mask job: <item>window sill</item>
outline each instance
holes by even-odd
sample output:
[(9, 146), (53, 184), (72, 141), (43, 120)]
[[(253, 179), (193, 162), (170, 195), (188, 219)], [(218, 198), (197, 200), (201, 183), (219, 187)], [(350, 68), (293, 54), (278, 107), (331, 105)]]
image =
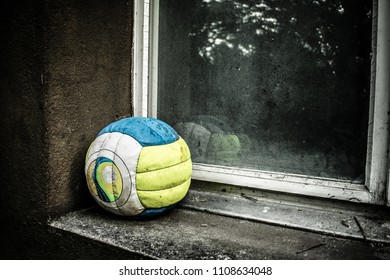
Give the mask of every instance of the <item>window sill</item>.
[[(384, 214), (371, 212), (360, 213), (354, 210), (343, 212), (335, 210), (329, 212), (320, 207), (309, 207), (303, 204), (283, 203), (280, 200), (277, 204), (269, 198), (254, 197), (244, 194), (236, 195), (227, 193), (223, 196), (198, 190), (194, 188), (180, 205), (165, 215), (151, 220), (143, 221), (115, 216), (105, 212), (98, 207), (70, 213), (50, 222), (50, 226), (107, 244), (139, 256), (152, 259), (390, 259), (390, 220), (388, 214), (379, 218), (373, 214)], [(361, 228), (355, 224), (357, 219)], [(255, 204), (257, 211), (252, 208)]]
[(336, 200), (292, 195), (278, 193), (225, 185), (212, 185), (196, 180), (182, 204), (185, 208), (243, 219), (292, 228), (336, 236), (390, 244), (390, 215), (389, 208), (359, 203), (340, 201)]

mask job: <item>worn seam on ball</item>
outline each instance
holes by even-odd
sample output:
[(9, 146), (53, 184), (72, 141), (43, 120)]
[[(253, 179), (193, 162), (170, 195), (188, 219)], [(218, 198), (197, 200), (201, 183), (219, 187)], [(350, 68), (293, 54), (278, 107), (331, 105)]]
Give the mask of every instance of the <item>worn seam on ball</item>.
[(143, 147), (137, 167), (137, 173), (149, 172), (152, 171), (172, 166), (179, 164), (191, 158), (191, 155), (188, 146), (182, 138), (179, 138), (178, 140), (172, 143), (163, 145)]
[[(131, 188), (130, 193), (126, 200), (120, 207), (122, 213), (126, 213), (128, 211), (133, 215), (135, 210), (137, 215), (144, 210), (144, 208), (138, 196), (136, 189), (136, 183), (135, 179), (136, 173), (136, 168), (142, 148), (142, 147), (138, 141), (129, 135), (121, 133), (123, 136), (117, 146), (118, 154), (125, 155), (121, 157), (124, 162), (127, 169), (128, 169), (131, 182)], [(140, 145), (137, 147), (130, 147), (133, 145)], [(129, 151), (133, 152), (133, 154), (130, 154)], [(123, 151), (119, 150), (123, 147)], [(138, 158), (133, 158), (136, 156)], [(129, 142), (125, 143), (122, 142)]]
[[(116, 144), (114, 151), (113, 152), (113, 162), (115, 162), (115, 156), (117, 156), (117, 148), (119, 144), (119, 143), (123, 137), (123, 135), (121, 135), (121, 136), (117, 142), (117, 146)], [(117, 208), (119, 212), (123, 215), (124, 214), (121, 210), (119, 205), (118, 207), (118, 200), (119, 199), (115, 200), (115, 203)], [(122, 189), (120, 197), (122, 195), (123, 191), (123, 181), (122, 184)], [(122, 175), (123, 176), (120, 171), (119, 171), (121, 178), (122, 181), (123, 179)], [(128, 199), (127, 199), (124, 204), (126, 203)], [(131, 191), (129, 195), (130, 197), (131, 193)], [(112, 188), (113, 190), (113, 186), (112, 184)], [(129, 170), (128, 171), (129, 173)]]
[(178, 202), (183, 199), (187, 192), (191, 181), (191, 177), (188, 180), (176, 187), (163, 190), (155, 191), (137, 191), (141, 202), (145, 208), (160, 208), (168, 206)]
[(138, 191), (156, 191), (168, 189), (179, 185), (186, 181), (191, 177), (192, 169), (192, 163), (190, 159), (175, 165), (147, 172), (137, 173), (136, 183), (136, 187)]
[[(89, 154), (88, 158), (92, 155), (90, 154), (94, 154), (99, 151), (102, 147), (104, 143), (110, 135), (108, 134), (103, 134), (96, 138), (91, 144), (89, 150), (90, 156)], [(98, 148), (96, 148), (96, 147), (100, 141), (101, 142)]]

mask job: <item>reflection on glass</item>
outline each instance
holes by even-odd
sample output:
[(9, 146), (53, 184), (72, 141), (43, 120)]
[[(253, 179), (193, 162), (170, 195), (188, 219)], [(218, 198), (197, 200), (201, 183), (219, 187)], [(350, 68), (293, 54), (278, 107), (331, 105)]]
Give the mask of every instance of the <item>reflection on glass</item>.
[(213, 0), (194, 1), (160, 0), (159, 51), (158, 117), (174, 126), (188, 143), (195, 162), (352, 180), (364, 181), (364, 174), (367, 130), (370, 66), (370, 51), (371, 1), (362, 0), (262, 1), (239, 0), (235, 1)]

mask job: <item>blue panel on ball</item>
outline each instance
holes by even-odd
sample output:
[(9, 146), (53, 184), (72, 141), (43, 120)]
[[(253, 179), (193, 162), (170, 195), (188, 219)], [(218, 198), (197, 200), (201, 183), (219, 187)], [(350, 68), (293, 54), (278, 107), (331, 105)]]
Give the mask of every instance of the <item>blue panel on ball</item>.
[(137, 217), (142, 218), (150, 218), (163, 214), (168, 211), (174, 208), (176, 204), (172, 204), (174, 205), (166, 206), (168, 207), (158, 208), (146, 209), (141, 213), (138, 215), (137, 216)]
[(98, 136), (99, 136), (105, 133), (119, 132), (130, 136), (137, 140), (142, 146), (150, 146), (173, 143), (179, 139), (179, 136), (175, 130), (163, 121), (154, 118), (138, 117), (130, 117), (112, 123), (99, 132)]

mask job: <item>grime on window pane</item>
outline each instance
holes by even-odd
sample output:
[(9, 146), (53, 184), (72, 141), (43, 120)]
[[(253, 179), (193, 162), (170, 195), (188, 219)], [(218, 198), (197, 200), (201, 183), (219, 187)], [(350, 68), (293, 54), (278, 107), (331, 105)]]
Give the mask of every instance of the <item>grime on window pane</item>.
[(235, 1), (213, 0), (194, 1), (161, 0), (159, 16), (158, 69), (158, 107), (157, 116), (174, 127), (190, 146), (193, 162), (341, 179), (364, 182), (369, 102), (372, 1), (361, 0), (267, 1), (239, 0)]

